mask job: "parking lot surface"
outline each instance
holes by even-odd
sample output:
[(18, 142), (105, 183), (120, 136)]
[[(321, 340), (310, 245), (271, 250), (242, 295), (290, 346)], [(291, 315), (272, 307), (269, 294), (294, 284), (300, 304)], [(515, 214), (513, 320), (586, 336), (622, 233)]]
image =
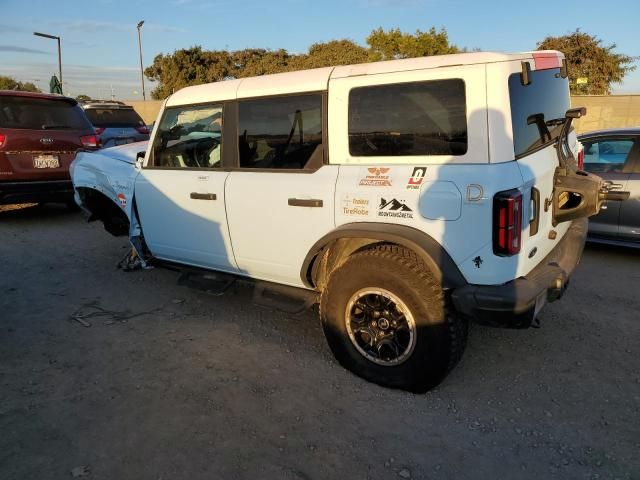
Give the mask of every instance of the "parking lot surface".
[(441, 479), (640, 479), (640, 255), (637, 251), (589, 245), (564, 299), (548, 306), (540, 316), (541, 328), (515, 332), (473, 325), (463, 360), (439, 388), (421, 396), (385, 389), (366, 382), (339, 367), (325, 343), (315, 311), (292, 315), (253, 305), (251, 286), (239, 281), (220, 297), (177, 285), (178, 273), (162, 269), (124, 273), (114, 267), (127, 250), (127, 240), (110, 237), (99, 223), (86, 224), (81, 214), (54, 205), (0, 211), (0, 479), (55, 479), (79, 477), (95, 479), (383, 479), (406, 478)]

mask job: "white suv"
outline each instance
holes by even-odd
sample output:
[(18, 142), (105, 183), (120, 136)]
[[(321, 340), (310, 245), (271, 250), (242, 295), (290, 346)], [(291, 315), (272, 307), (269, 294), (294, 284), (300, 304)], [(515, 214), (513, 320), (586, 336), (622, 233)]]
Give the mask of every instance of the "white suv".
[(362, 377), (385, 386), (423, 392), (439, 383), (464, 353), (468, 319), (515, 328), (529, 327), (544, 304), (560, 297), (579, 258), (585, 241), (586, 217), (596, 213), (608, 194), (600, 179), (578, 170), (579, 145), (570, 122), (585, 111), (570, 108), (566, 62), (558, 51), (515, 54), (471, 53), (327, 68), (227, 81), (184, 88), (166, 99), (145, 152), (136, 158), (137, 145), (78, 155), (71, 171), (78, 203), (115, 235), (128, 235), (140, 261), (188, 265), (258, 279), (316, 292), (326, 339), (340, 363)]

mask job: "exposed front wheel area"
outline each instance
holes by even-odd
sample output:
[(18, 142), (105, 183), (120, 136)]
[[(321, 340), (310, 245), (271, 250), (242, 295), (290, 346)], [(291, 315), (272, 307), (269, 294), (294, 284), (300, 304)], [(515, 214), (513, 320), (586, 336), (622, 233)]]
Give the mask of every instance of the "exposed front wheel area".
[(396, 245), (383, 244), (352, 254), (342, 265), (332, 272), (321, 297), (320, 308), (323, 329), (331, 350), (341, 365), (369, 381), (388, 387), (423, 393), (440, 383), (461, 357), (465, 345), (467, 330), (466, 322), (448, 312), (443, 291), (435, 276), (414, 252)]

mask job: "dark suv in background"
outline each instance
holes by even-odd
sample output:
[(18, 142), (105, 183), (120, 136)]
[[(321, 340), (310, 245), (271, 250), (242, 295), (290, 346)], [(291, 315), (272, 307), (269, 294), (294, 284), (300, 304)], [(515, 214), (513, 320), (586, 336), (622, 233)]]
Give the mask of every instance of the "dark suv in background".
[(135, 111), (132, 107), (118, 101), (112, 101), (92, 100), (81, 103), (81, 105), (90, 121), (93, 125), (99, 138), (100, 146), (105, 148), (120, 145), (141, 141), (148, 140), (150, 132), (142, 119)]
[(0, 90), (0, 204), (50, 202), (63, 202), (73, 206), (73, 189), (69, 173), (69, 167), (79, 149), (93, 150), (98, 148), (98, 140), (93, 128), (75, 99), (58, 95)]

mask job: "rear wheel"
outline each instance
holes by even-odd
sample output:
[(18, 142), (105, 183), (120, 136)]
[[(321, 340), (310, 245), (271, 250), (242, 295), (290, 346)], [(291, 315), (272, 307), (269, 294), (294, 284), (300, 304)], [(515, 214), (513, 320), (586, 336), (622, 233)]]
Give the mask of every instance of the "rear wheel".
[(467, 326), (464, 320), (447, 313), (443, 291), (433, 274), (413, 251), (393, 245), (380, 245), (354, 254), (330, 275), (328, 284), (321, 296), (321, 320), (328, 343), (338, 361), (346, 368), (365, 379), (384, 386), (418, 392), (424, 392), (440, 383), (461, 357), (466, 342)]

